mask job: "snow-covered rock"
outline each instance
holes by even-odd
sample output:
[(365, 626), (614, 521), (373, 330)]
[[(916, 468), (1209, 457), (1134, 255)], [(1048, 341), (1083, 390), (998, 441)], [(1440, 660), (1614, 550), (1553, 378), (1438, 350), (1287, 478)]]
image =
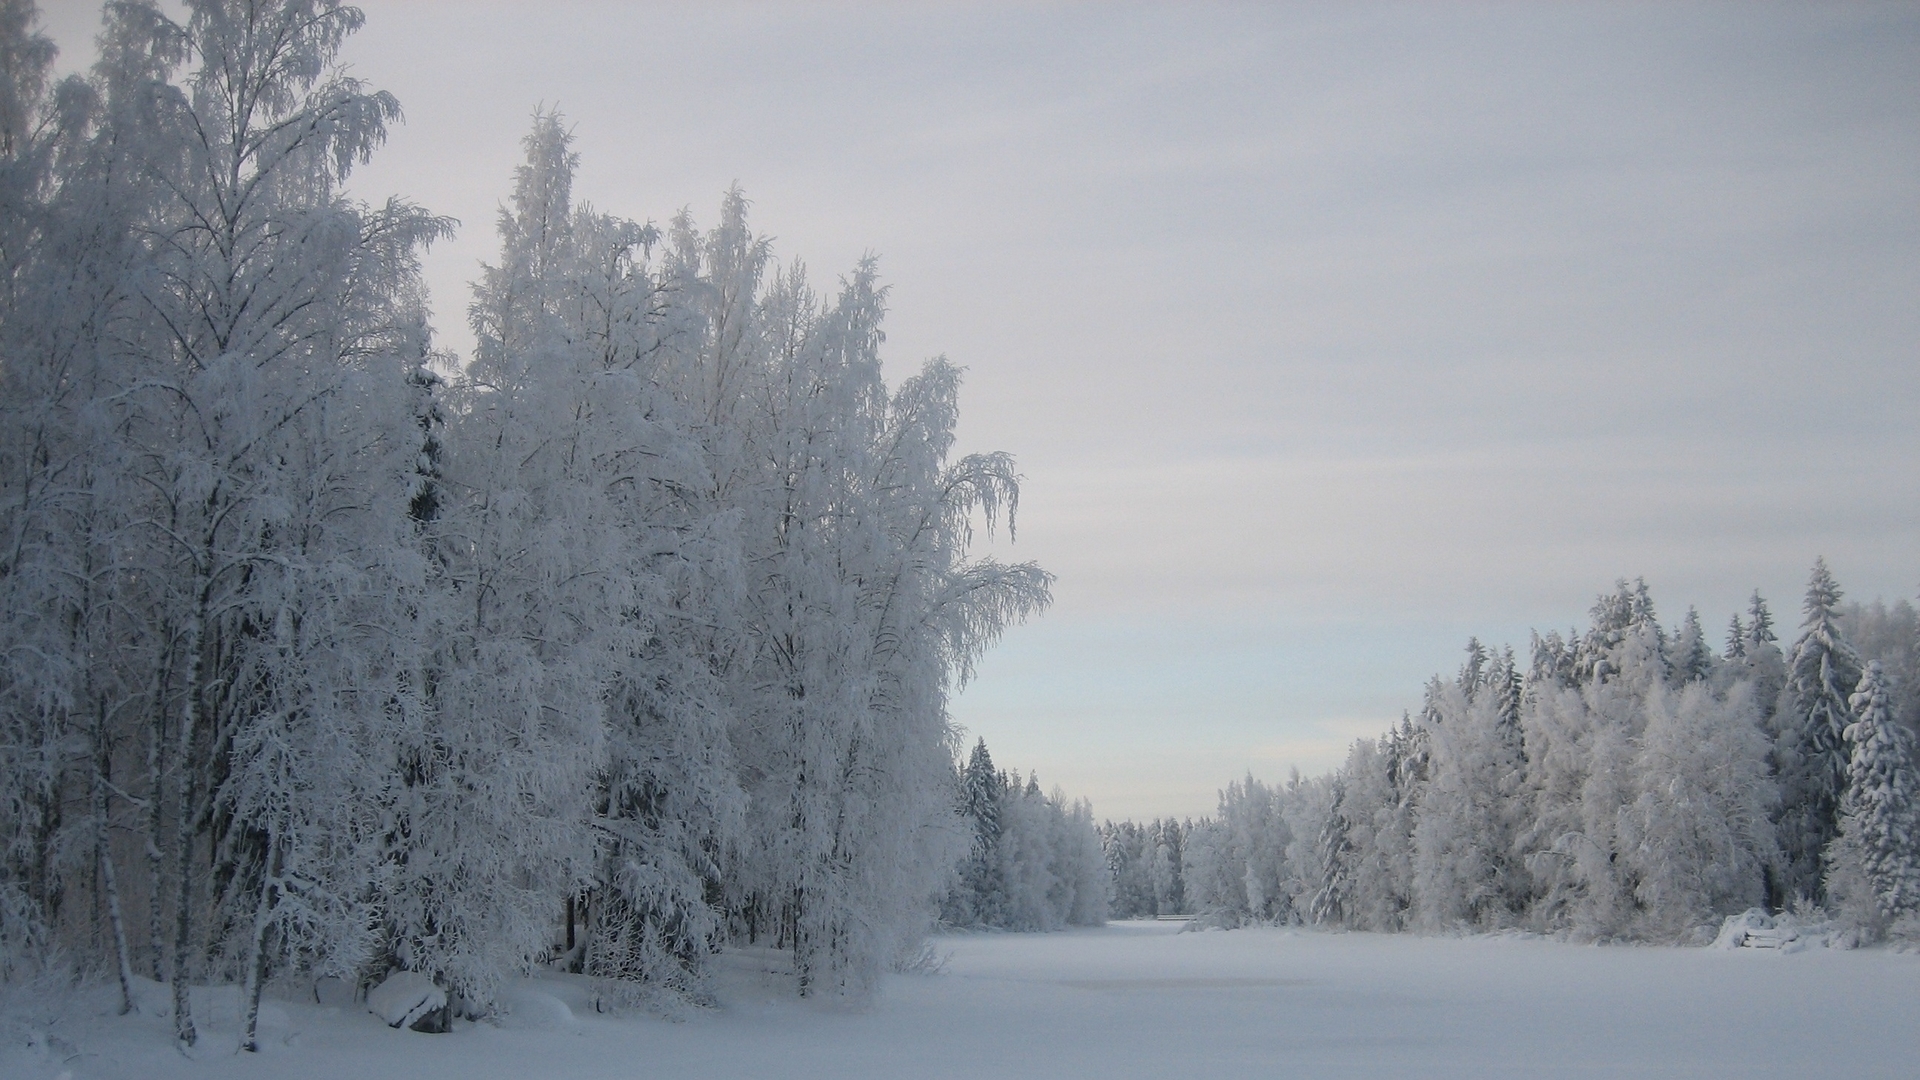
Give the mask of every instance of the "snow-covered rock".
[(432, 1014), (444, 1010), (449, 1002), (446, 993), (428, 977), (419, 972), (396, 972), (367, 992), (367, 1009), (392, 1027), (412, 1027)]

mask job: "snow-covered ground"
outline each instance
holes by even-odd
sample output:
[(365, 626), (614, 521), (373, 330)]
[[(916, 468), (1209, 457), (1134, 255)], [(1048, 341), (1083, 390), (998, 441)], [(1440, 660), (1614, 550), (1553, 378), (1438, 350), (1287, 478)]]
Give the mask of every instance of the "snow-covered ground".
[(1770, 951), (1581, 946), (1513, 937), (1450, 939), (1258, 929), (1181, 934), (1174, 923), (1116, 923), (1105, 928), (1038, 935), (985, 933), (936, 939), (948, 962), (941, 973), (890, 976), (879, 999), (862, 1009), (794, 1000), (776, 985), (777, 954), (736, 951), (724, 957), (717, 985), (721, 1005), (680, 1020), (595, 1014), (585, 985), (556, 977), (519, 986), (514, 1014), (499, 1024), (461, 1024), (444, 1036), (388, 1029), (360, 1009), (280, 1001), (267, 1011), (265, 1053), (235, 1054), (233, 1000), (213, 1001), (213, 1029), (193, 1061), (172, 1050), (163, 1017), (113, 1017), (104, 994), (90, 1017), (82, 1006), (33, 1047), (14, 1039), (0, 1054), (0, 1077), (43, 1077), (361, 1077), (470, 1080), (531, 1077), (858, 1077), (1493, 1076), (1920, 1076), (1920, 957), (1873, 950)]

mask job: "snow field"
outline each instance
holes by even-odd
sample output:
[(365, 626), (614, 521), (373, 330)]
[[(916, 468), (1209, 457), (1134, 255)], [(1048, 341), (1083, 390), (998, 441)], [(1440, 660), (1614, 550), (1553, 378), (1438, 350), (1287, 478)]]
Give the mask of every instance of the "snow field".
[(392, 1030), (363, 1010), (280, 1001), (265, 1053), (232, 1053), (238, 1026), (218, 1024), (191, 1061), (174, 1050), (160, 1016), (114, 1017), (109, 992), (92, 996), (54, 1026), (55, 1038), (0, 1052), (0, 1075), (25, 1080), (60, 1077), (286, 1077), (406, 1076), (410, 1080), (563, 1077), (946, 1077), (1421, 1076), (1914, 1077), (1920, 1058), (1920, 957), (1873, 950), (1772, 951), (1580, 946), (1524, 937), (1433, 938), (1265, 929), (1181, 934), (1177, 923), (1130, 922), (1051, 934), (970, 934), (935, 939), (948, 961), (940, 974), (890, 975), (871, 1006), (795, 1000), (786, 986), (784, 953), (730, 950), (716, 967), (717, 1006), (682, 1021), (595, 1013), (589, 987), (568, 977), (534, 979), (513, 988), (501, 1023), (460, 1024), (447, 1036)]

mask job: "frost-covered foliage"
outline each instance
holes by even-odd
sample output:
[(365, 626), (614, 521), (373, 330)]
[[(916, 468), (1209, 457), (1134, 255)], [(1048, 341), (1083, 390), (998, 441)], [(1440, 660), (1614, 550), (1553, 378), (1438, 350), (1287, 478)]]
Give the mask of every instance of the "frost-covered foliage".
[(1126, 919), (1190, 913), (1182, 870), (1182, 853), (1190, 824), (1169, 817), (1141, 825), (1130, 821), (1103, 823), (1099, 830), (1111, 886), (1110, 917)]
[[(1036, 566), (968, 558), (975, 529), (1013, 528), (1020, 484), (1006, 454), (951, 458), (960, 371), (941, 358), (892, 387), (879, 363), (885, 291), (869, 261), (823, 300), (797, 264), (777, 271), (736, 190), (709, 233), (683, 214), (664, 231), (575, 204), (572, 141), (558, 115), (537, 115), (470, 312), (479, 346), (469, 362), (433, 350), (417, 258), (454, 224), (398, 199), (371, 206), (341, 193), (350, 171), (379, 148), (400, 107), (335, 64), (362, 14), (329, 0), (188, 0), (182, 20), (148, 0), (107, 5), (95, 72), (55, 83), (30, 2), (0, 1), (0, 711), (0, 978), (24, 978), (61, 958), (118, 972), (128, 1009), (135, 975), (171, 981), (178, 1038), (197, 1039), (187, 984), (213, 978), (259, 987), (276, 974), (418, 972), (482, 1010), (503, 977), (562, 950), (578, 970), (657, 988), (693, 989), (712, 950), (735, 934), (793, 949), (799, 991), (859, 992), (936, 917), (935, 899), (967, 847), (954, 807), (947, 696), (1006, 627), (1046, 606), (1051, 578)], [(1088, 811), (1063, 809), (1070, 882), (1101, 875)], [(1091, 893), (1061, 918), (1101, 917)]]
[(1880, 662), (1872, 660), (1849, 702), (1855, 719), (1843, 731), (1849, 748), (1849, 771), (1838, 835), (1827, 853), (1828, 885), (1838, 903), (1856, 909), (1869, 922), (1891, 921), (1920, 911), (1920, 768), (1911, 731), (1895, 721), (1888, 681)]
[(1864, 664), (1841, 630), (1839, 603), (1842, 593), (1822, 559), (1815, 564), (1803, 606), (1805, 616), (1801, 633), (1787, 656), (1787, 679), (1775, 717), (1775, 764), (1784, 796), (1780, 832), (1783, 861), (1773, 900), (1778, 904), (1797, 899), (1816, 900), (1823, 894), (1823, 853), (1837, 834), (1841, 797), (1847, 786), (1848, 752), (1844, 732), (1853, 719), (1848, 699), (1860, 682)]
[(1051, 795), (1042, 793), (1036, 775), (1022, 782), (1017, 773), (996, 772), (983, 738), (978, 741), (957, 777), (961, 814), (971, 827), (971, 848), (941, 903), (942, 919), (951, 925), (1027, 930), (1055, 930), (1070, 925), (1101, 925), (1110, 911), (1110, 877), (1102, 835), (1093, 823), (1091, 807), (1084, 799), (1070, 804), (1057, 788)]
[(1250, 776), (1232, 783), (1220, 793), (1218, 817), (1194, 823), (1185, 838), (1182, 873), (1188, 905), (1195, 912), (1229, 912), (1258, 920), (1286, 920), (1294, 914), (1294, 897), (1302, 891), (1289, 873), (1288, 854), (1295, 838), (1284, 810), (1300, 791), (1301, 781), (1296, 773), (1290, 786), (1275, 789)]
[[(1807, 623), (1787, 660), (1775, 643), (1770, 613), (1760, 596), (1732, 620), (1725, 654), (1716, 656), (1692, 610), (1671, 635), (1659, 625), (1646, 584), (1621, 582), (1595, 604), (1589, 630), (1534, 636), (1530, 665), (1474, 641), (1457, 676), (1430, 682), (1421, 710), (1377, 740), (1358, 740), (1341, 768), (1324, 777), (1271, 787), (1251, 777), (1223, 789), (1217, 815), (1179, 828), (1184, 909), (1237, 921), (1298, 922), (1369, 930), (1447, 932), (1519, 928), (1586, 939), (1695, 940), (1722, 917), (1757, 906), (1819, 899), (1805, 888), (1783, 889), (1795, 871), (1782, 837), (1795, 829), (1840, 836), (1815, 855), (1835, 903), (1858, 921), (1885, 923), (1912, 908), (1907, 877), (1917, 863), (1911, 720), (1900, 713), (1903, 688), (1887, 671), (1912, 662), (1915, 628), (1910, 605), (1841, 609), (1832, 575), (1818, 562), (1809, 591)], [(1143, 867), (1143, 826), (1125, 822), (1105, 829), (1117, 911), (1128, 915), (1158, 913)], [(1843, 719), (1840, 760), (1851, 794), (1827, 802), (1800, 781), (1823, 773), (1803, 763), (1825, 760), (1781, 732), (1821, 733)], [(1874, 660), (1849, 696), (1837, 690), (1862, 651)], [(1859, 651), (1847, 638), (1856, 626), (1870, 644)]]
[(1890, 604), (1877, 600), (1870, 604), (1846, 603), (1842, 605), (1840, 625), (1844, 635), (1863, 659), (1881, 663), (1891, 711), (1895, 719), (1920, 736), (1920, 613), (1911, 602), (1903, 599)]

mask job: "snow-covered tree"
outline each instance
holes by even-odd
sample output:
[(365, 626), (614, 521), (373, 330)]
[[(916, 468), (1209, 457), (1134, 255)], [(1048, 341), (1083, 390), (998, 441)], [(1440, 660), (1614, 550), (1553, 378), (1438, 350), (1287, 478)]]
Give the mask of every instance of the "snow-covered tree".
[[(70, 183), (62, 151), (88, 139), (95, 118), (91, 91), (76, 80), (50, 83), (55, 47), (36, 27), (37, 13), (31, 2), (0, 3), (0, 347), (6, 359), (0, 366), (0, 636), (0, 829), (0, 982), (50, 959), (56, 948), (64, 879), (83, 868), (61, 858), (65, 794), (80, 777), (96, 792), (111, 761), (93, 753), (90, 767), (76, 768), (75, 749), (98, 739), (101, 710), (122, 711), (125, 667), (102, 671), (89, 658), (112, 653), (131, 623), (115, 614), (124, 576), (114, 572), (127, 539), (121, 440), (112, 439), (113, 411), (99, 407), (116, 382), (115, 366), (100, 356), (97, 313), (125, 288), (124, 251), (111, 218), (89, 224), (95, 206), (91, 186)], [(89, 849), (103, 828), (106, 806), (90, 807)]]
[(1297, 878), (1288, 863), (1289, 847), (1296, 841), (1283, 809), (1284, 789), (1277, 790), (1250, 775), (1220, 791), (1218, 818), (1199, 821), (1187, 835), (1182, 872), (1190, 905), (1195, 912), (1216, 912), (1266, 922), (1286, 921), (1293, 915), (1295, 894), (1304, 890), (1304, 879)]
[[(1036, 777), (995, 772), (983, 739), (977, 742), (960, 774), (962, 813), (971, 825), (975, 843), (943, 900), (941, 917), (953, 924), (1023, 930), (1053, 930), (1069, 925), (1098, 925), (1108, 917), (1113, 889), (1113, 866), (1139, 861), (1139, 827), (1128, 829), (1136, 850), (1127, 853), (1124, 838), (1105, 833), (1093, 823), (1091, 806), (1083, 800), (1069, 803), (1063, 793), (1042, 794)], [(1144, 900), (1152, 914), (1150, 883)]]
[[(1397, 799), (1394, 774), (1395, 733), (1380, 740), (1360, 739), (1353, 744), (1339, 774), (1339, 795), (1329, 814), (1329, 829), (1323, 832), (1322, 848), (1332, 850), (1322, 857), (1322, 865), (1337, 882), (1342, 894), (1339, 923), (1352, 928), (1381, 931), (1400, 930), (1405, 909), (1389, 869), (1396, 840), (1402, 843), (1408, 838), (1387, 836), (1381, 832), (1382, 820), (1391, 820)], [(1330, 881), (1323, 877), (1323, 890)]]
[(1676, 637), (1673, 661), (1673, 676), (1677, 684), (1705, 680), (1711, 675), (1714, 665), (1714, 658), (1706, 639), (1697, 609), (1691, 606)]
[(1130, 821), (1116, 823), (1107, 820), (1100, 828), (1103, 856), (1108, 870), (1110, 915), (1122, 919), (1149, 917), (1158, 914), (1149, 864), (1149, 827)]
[(957, 884), (949, 892), (943, 919), (959, 925), (1000, 925), (1006, 905), (1005, 885), (1002, 879), (999, 844), (1001, 830), (1000, 809), (1006, 793), (1006, 778), (996, 769), (983, 737), (977, 741), (960, 775), (960, 802), (962, 814), (971, 829), (971, 847), (959, 868)]
[(1620, 854), (1632, 876), (1640, 913), (1640, 936), (1677, 941), (1723, 914), (1756, 906), (1764, 901), (1766, 868), (1773, 862), (1776, 850), (1770, 812), (1778, 797), (1767, 769), (1767, 742), (1757, 723), (1750, 687), (1740, 685), (1722, 699), (1696, 679), (1674, 689), (1658, 688), (1647, 701), (1648, 720), (1634, 768), (1639, 794), (1621, 811)]
[(1729, 660), (1738, 652), (1739, 665), (1728, 665), (1729, 677), (1751, 681), (1756, 704), (1759, 709), (1763, 727), (1771, 727), (1787, 677), (1785, 657), (1778, 645), (1772, 626), (1772, 618), (1765, 600), (1756, 589), (1749, 600), (1749, 620), (1744, 628), (1744, 635), (1737, 649), (1729, 647)]
[(1360, 854), (1353, 835), (1355, 825), (1346, 800), (1346, 785), (1342, 776), (1335, 773), (1331, 783), (1332, 800), (1316, 841), (1316, 857), (1320, 870), (1317, 883), (1310, 896), (1307, 906), (1308, 917), (1313, 923), (1343, 925), (1353, 918), (1358, 906), (1356, 875)]
[(1893, 717), (1891, 687), (1879, 661), (1872, 661), (1849, 702), (1854, 719), (1843, 732), (1849, 749), (1848, 785), (1842, 803), (1841, 830), (1827, 853), (1828, 886), (1842, 904), (1879, 919), (1894, 919), (1920, 910), (1920, 761), (1916, 761), (1914, 736)]
[(91, 93), (100, 106), (90, 134), (63, 149), (58, 178), (83, 227), (46, 260), (84, 290), (63, 289), (57, 309), (89, 331), (75, 387), (85, 415), (115, 420), (96, 443), (94, 476), (118, 482), (123, 551), (111, 578), (126, 651), (88, 665), (96, 686), (123, 686), (112, 720), (115, 739), (144, 745), (144, 833), (151, 859), (149, 950), (169, 919), (167, 952), (180, 1040), (198, 1037), (185, 994), (189, 978), (233, 972), (257, 989), (270, 963), (324, 954), (350, 957), (366, 920), (357, 896), (366, 884), (341, 807), (363, 804), (299, 763), (378, 744), (391, 701), (381, 690), (398, 662), (379, 613), (404, 592), (411, 539), (387, 495), (403, 488), (418, 443), (405, 382), (426, 349), (414, 259), (448, 224), (401, 202), (373, 208), (341, 196), (338, 183), (380, 143), (398, 105), (331, 68), (342, 39), (360, 25), (359, 12), (327, 3), (223, 3), (191, 2), (181, 24), (143, 2), (110, 6)]
[[(1634, 799), (1634, 747), (1646, 725), (1645, 698), (1660, 682), (1648, 633), (1629, 630), (1612, 637), (1613, 644), (1604, 650), (1589, 650), (1591, 679), (1571, 685), (1549, 682), (1532, 685), (1523, 724), (1530, 817), (1517, 842), (1534, 881), (1528, 919), (1539, 927), (1598, 939), (1630, 933), (1635, 913), (1630, 868), (1620, 863), (1619, 810)], [(1604, 596), (1595, 619), (1611, 606)]]
[(1414, 834), (1415, 894), (1419, 897), (1418, 920), (1431, 930), (1464, 926), (1492, 928), (1510, 923), (1524, 906), (1528, 890), (1525, 871), (1515, 853), (1518, 834), (1525, 826), (1524, 762), (1519, 730), (1509, 725), (1504, 709), (1501, 683), (1481, 686), (1471, 698), (1456, 687), (1446, 687), (1432, 702), (1436, 716), (1429, 728), (1432, 750), (1430, 773)]
[[(546, 956), (562, 920), (579, 969), (645, 986), (686, 985), (729, 933), (767, 931), (795, 953), (800, 989), (859, 990), (915, 939), (968, 838), (954, 807), (947, 697), (1006, 626), (1046, 606), (1051, 578), (1037, 567), (972, 557), (975, 529), (1013, 528), (1020, 479), (1006, 454), (952, 457), (960, 370), (940, 358), (891, 387), (878, 358), (885, 293), (867, 262), (822, 302), (798, 265), (770, 276), (770, 244), (747, 231), (744, 196), (728, 193), (719, 229), (701, 235), (683, 214), (669, 234), (574, 202), (572, 141), (557, 116), (538, 116), (471, 309), (479, 349), (464, 370), (432, 351), (417, 254), (453, 224), (396, 199), (371, 207), (342, 193), (349, 171), (379, 147), (399, 105), (335, 65), (362, 14), (329, 0), (189, 0), (182, 19), (148, 0), (109, 4), (93, 78), (51, 82), (52, 51), (27, 2), (0, 0), (0, 644), (0, 975), (66, 951), (118, 973), (128, 1006), (134, 969), (173, 981), (178, 1038), (198, 1038), (185, 988), (195, 979), (240, 980), (252, 1004), (269, 978), (304, 969), (378, 978), (394, 967), (422, 971), (478, 1009), (499, 979)], [(1068, 921), (1104, 918), (1105, 882), (1088, 808), (1039, 797), (1036, 838), (1053, 853), (1045, 909)]]
[(1854, 719), (1848, 700), (1862, 677), (1863, 664), (1839, 626), (1840, 589), (1822, 559), (1815, 562), (1803, 607), (1805, 614), (1800, 633), (1787, 658), (1787, 680), (1775, 718), (1775, 761), (1783, 795), (1778, 826), (1784, 859), (1773, 902), (1782, 905), (1797, 898), (1818, 899), (1823, 892), (1822, 854), (1839, 830), (1840, 799), (1846, 787), (1848, 754), (1843, 731)]
[(1842, 630), (1864, 660), (1881, 662), (1891, 696), (1890, 703), (1895, 719), (1920, 735), (1920, 611), (1906, 598), (1890, 604), (1877, 600), (1867, 604), (1848, 602), (1842, 606)]

